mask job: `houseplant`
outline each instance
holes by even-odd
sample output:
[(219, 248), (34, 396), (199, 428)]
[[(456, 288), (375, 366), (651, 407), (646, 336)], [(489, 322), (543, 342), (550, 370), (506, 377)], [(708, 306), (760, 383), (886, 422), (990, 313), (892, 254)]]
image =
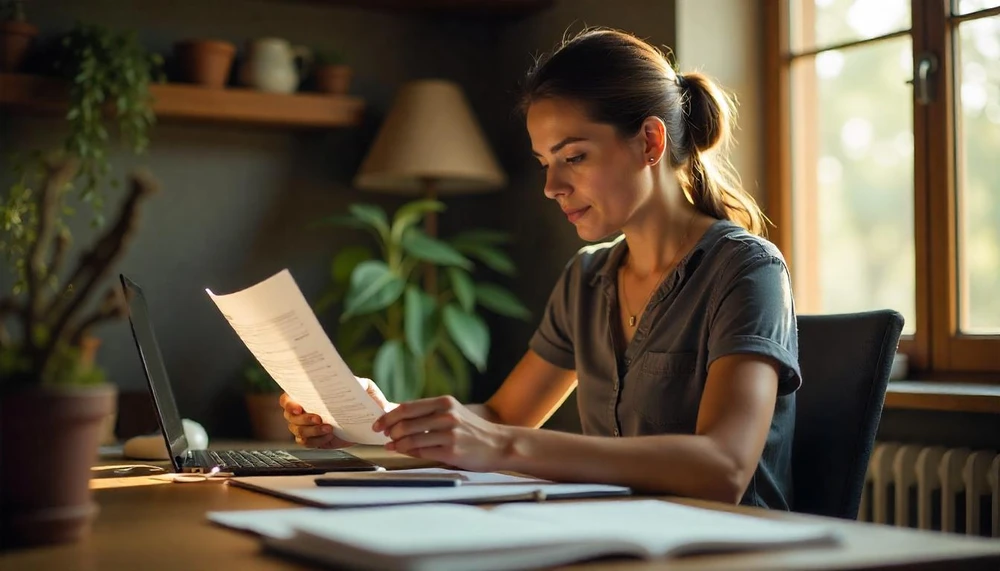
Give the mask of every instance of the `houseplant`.
[[(0, 494), (0, 539), (7, 547), (71, 541), (83, 536), (97, 510), (91, 499), (88, 484), (103, 420), (111, 411), (116, 393), (96, 366), (84, 355), (87, 332), (100, 322), (125, 316), (124, 302), (114, 284), (108, 285), (100, 304), (91, 305), (135, 232), (140, 204), (156, 190), (156, 185), (147, 174), (133, 174), (129, 190), (116, 221), (82, 254), (70, 273), (61, 272), (69, 247), (69, 235), (58, 223), (60, 210), (80, 166), (76, 157), (47, 157), (37, 185), (29, 184), (23, 202), (30, 205), (25, 221), (27, 254), (22, 268), (26, 286), (18, 292), (0, 291)], [(42, 436), (26, 437), (25, 432), (43, 431)]]
[(32, 41), (38, 34), (37, 27), (27, 22), (22, 0), (0, 0), (0, 72), (13, 73), (20, 71)]
[[(490, 347), (490, 332), (478, 309), (486, 309), (506, 317), (527, 319), (531, 314), (509, 290), (477, 276), (475, 260), (496, 272), (513, 276), (516, 267), (500, 247), (508, 239), (504, 234), (486, 230), (469, 230), (444, 241), (427, 235), (417, 226), (428, 213), (444, 211), (443, 203), (432, 200), (418, 200), (399, 207), (391, 222), (381, 207), (367, 204), (352, 204), (347, 215), (331, 217), (324, 222), (367, 231), (374, 239), (378, 252), (364, 246), (348, 246), (336, 254), (331, 265), (331, 285), (316, 305), (318, 313), (339, 304), (339, 324), (336, 334), (336, 347), (356, 375), (372, 377), (391, 401), (403, 401), (424, 396), (450, 394), (461, 400), (468, 399), (472, 367), (484, 372)], [(423, 283), (429, 272), (434, 272), (433, 287)]]
[(315, 52), (313, 75), (316, 90), (322, 93), (342, 95), (348, 93), (352, 76), (352, 69), (346, 62), (344, 56), (337, 50), (319, 50)]
[(242, 373), (245, 390), (245, 398), (252, 429), (253, 437), (258, 440), (271, 442), (276, 441), (291, 440), (293, 436), (289, 430), (282, 410), (279, 405), (278, 397), (282, 391), (281, 387), (274, 381), (256, 359), (251, 359), (244, 367)]

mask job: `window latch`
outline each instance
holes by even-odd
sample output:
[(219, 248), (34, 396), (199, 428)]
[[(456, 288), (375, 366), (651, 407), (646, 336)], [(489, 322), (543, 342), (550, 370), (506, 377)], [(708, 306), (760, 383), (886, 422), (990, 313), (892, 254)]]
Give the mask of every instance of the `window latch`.
[(906, 82), (913, 85), (915, 94), (916, 102), (921, 105), (927, 105), (933, 102), (934, 98), (931, 77), (938, 69), (938, 58), (932, 53), (926, 52), (919, 55), (916, 61), (915, 72), (915, 79)]

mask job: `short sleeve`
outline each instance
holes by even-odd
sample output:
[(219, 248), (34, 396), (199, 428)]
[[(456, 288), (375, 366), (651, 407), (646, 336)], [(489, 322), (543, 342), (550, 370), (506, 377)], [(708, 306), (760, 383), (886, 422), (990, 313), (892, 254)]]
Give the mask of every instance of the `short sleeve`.
[(574, 277), (575, 264), (571, 262), (566, 266), (551, 293), (539, 325), (529, 342), (529, 347), (546, 361), (558, 367), (569, 370), (576, 369), (570, 310), (571, 303), (572, 285), (577, 281)]
[(741, 267), (731, 279), (721, 285), (715, 305), (716, 310), (709, 331), (708, 364), (729, 354), (758, 354), (772, 358), (780, 365), (778, 395), (787, 395), (797, 390), (802, 383), (798, 360), (797, 326), (788, 270), (781, 258), (762, 251)]

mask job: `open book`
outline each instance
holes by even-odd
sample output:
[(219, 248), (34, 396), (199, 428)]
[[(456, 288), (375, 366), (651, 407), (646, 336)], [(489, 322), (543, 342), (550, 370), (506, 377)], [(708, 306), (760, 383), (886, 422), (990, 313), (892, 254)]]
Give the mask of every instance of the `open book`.
[(206, 290), (239, 337), (263, 367), (288, 395), (310, 412), (319, 415), (325, 423), (332, 425), (337, 436), (348, 441), (372, 445), (382, 444), (390, 440), (382, 434), (371, 430), (371, 426), (384, 412), (364, 390), (334, 347), (288, 270), (283, 271), (242, 291), (220, 296)]
[(262, 542), (274, 552), (300, 557), (331, 566), (365, 569), (448, 571), (477, 571), (539, 568), (584, 561), (600, 557), (663, 558), (695, 553), (802, 548), (836, 543), (838, 537), (832, 526), (771, 520), (680, 505), (651, 499), (631, 501), (597, 501), (545, 504), (503, 504), (490, 510), (451, 503), (338, 510), (280, 510), (285, 525), (272, 525)]

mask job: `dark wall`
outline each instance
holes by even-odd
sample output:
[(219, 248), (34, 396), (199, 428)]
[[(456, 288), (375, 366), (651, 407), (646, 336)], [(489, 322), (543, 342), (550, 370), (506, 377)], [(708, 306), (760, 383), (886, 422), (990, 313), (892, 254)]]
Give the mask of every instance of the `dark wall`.
[[(147, 47), (168, 56), (174, 40), (208, 36), (233, 41), (241, 50), (249, 38), (274, 35), (316, 48), (344, 49), (356, 73), (351, 92), (364, 98), (369, 106), (360, 128), (314, 131), (171, 122), (156, 126), (149, 154), (139, 158), (115, 152), (111, 162), (118, 177), (134, 166), (146, 166), (162, 184), (162, 192), (146, 204), (139, 232), (119, 268), (144, 286), (182, 415), (204, 423), (214, 438), (249, 435), (238, 371), (249, 355), (203, 291), (207, 287), (219, 294), (241, 288), (288, 267), (309, 299), (325, 286), (329, 258), (355, 236), (306, 227), (318, 217), (339, 212), (350, 202), (367, 199), (393, 209), (401, 199), (355, 191), (349, 183), (372, 139), (398, 85), (411, 78), (444, 77), (461, 82), (510, 180), (509, 188), (493, 194), (448, 199), (449, 209), (441, 218), (442, 233), (451, 233), (467, 225), (495, 227), (515, 234), (512, 254), (520, 270), (518, 278), (502, 282), (522, 297), (538, 318), (560, 269), (581, 243), (556, 208), (545, 202), (521, 119), (512, 114), (517, 83), (535, 53), (553, 46), (567, 28), (578, 29), (585, 24), (623, 27), (670, 46), (674, 39), (673, 1), (562, 0), (553, 8), (518, 22), (371, 11), (278, 0), (79, 1), (35, 0), (27, 5), (29, 20), (42, 29), (42, 40), (69, 30), (75, 20), (134, 30)], [(103, 343), (98, 360), (122, 391), (142, 393), (147, 389), (126, 322), (113, 322), (94, 331)], [(492, 319), (493, 345), (488, 372), (475, 380), (474, 400), (488, 398), (523, 352), (535, 324)], [(0, 128), (2, 150), (57, 147), (66, 133), (62, 119), (25, 117), (5, 113)], [(572, 429), (577, 419), (572, 401), (552, 425)], [(87, 244), (92, 233), (83, 221), (73, 225), (77, 244)], [(5, 291), (11, 275), (0, 273)], [(3, 171), (0, 180), (9, 182), (10, 172)], [(120, 193), (110, 192), (109, 207)]]

